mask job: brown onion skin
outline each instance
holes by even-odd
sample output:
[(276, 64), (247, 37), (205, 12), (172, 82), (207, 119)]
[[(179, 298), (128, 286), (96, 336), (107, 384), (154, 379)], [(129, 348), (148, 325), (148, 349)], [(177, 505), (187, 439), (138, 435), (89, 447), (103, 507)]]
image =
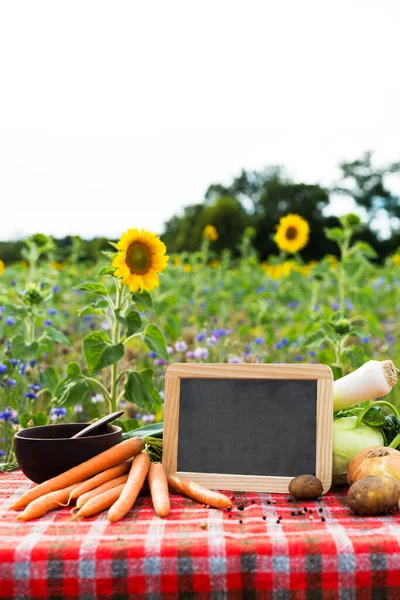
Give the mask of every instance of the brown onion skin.
[(367, 476), (382, 475), (389, 475), (400, 482), (400, 452), (396, 449), (383, 446), (373, 446), (363, 450), (353, 458), (348, 467), (347, 479), (350, 486), (355, 482)]

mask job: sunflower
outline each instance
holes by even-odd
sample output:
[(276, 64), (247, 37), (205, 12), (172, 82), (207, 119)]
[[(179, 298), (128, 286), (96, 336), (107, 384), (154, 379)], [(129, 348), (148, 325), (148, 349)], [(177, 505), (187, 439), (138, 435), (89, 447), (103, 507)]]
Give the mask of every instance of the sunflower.
[(169, 258), (166, 254), (166, 246), (156, 235), (145, 230), (131, 229), (123, 234), (116, 246), (118, 251), (112, 262), (112, 266), (116, 268), (114, 275), (121, 278), (121, 282), (129, 287), (131, 292), (141, 291), (145, 290), (150, 291), (159, 285), (158, 273), (162, 272), (165, 268)]
[(216, 241), (219, 238), (218, 233), (216, 229), (213, 225), (206, 225), (204, 228), (203, 233), (203, 237), (208, 240), (212, 242)]
[(280, 250), (293, 254), (297, 252), (306, 246), (308, 242), (310, 229), (307, 221), (300, 216), (295, 214), (289, 214), (280, 219), (276, 234), (275, 234), (274, 239)]
[(0, 275), (4, 272), (5, 268), (5, 266), (4, 262), (0, 259)]

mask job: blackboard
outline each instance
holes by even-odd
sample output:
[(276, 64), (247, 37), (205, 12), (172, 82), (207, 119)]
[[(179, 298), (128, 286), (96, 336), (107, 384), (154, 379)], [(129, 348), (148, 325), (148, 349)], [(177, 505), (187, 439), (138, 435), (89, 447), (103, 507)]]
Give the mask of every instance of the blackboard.
[(246, 364), (242, 365), (176, 364), (167, 369), (164, 426), (164, 443), (163, 462), (169, 472), (177, 473), (212, 488), (263, 491), (286, 491), (292, 477), (306, 473), (319, 476), (326, 490), (330, 487), (332, 455), (332, 373), (326, 365), (274, 365)]
[[(181, 381), (178, 446), (178, 471), (226, 473), (252, 475), (292, 476), (306, 473), (315, 474), (316, 458), (316, 412), (317, 382), (313, 380), (261, 380), (185, 379)], [(260, 440), (264, 441), (261, 447)]]

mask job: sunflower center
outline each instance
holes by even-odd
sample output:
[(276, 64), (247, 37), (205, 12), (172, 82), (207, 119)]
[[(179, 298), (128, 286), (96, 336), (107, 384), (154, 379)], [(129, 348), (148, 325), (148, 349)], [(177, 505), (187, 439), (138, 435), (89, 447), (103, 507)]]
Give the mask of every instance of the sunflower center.
[(296, 227), (292, 226), (289, 226), (286, 232), (286, 237), (288, 240), (292, 240), (296, 238), (298, 234), (298, 231)]
[(147, 273), (151, 265), (151, 254), (147, 246), (139, 242), (133, 242), (128, 248), (126, 254), (126, 262), (131, 272), (135, 274), (142, 275)]

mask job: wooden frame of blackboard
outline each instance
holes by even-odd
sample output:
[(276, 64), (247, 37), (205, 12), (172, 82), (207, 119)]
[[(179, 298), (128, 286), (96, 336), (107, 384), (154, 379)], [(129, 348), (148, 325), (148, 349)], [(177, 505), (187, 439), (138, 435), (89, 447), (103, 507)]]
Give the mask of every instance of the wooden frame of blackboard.
[(178, 457), (179, 416), (180, 398), (180, 379), (244, 379), (313, 380), (317, 380), (316, 421), (316, 454), (315, 475), (321, 480), (324, 494), (330, 489), (332, 477), (332, 445), (333, 379), (331, 370), (328, 366), (319, 364), (226, 364), (176, 363), (169, 366), (166, 373), (164, 416), (163, 455), (163, 463), (168, 473), (184, 477), (212, 489), (271, 492), (272, 493), (287, 493), (291, 477), (189, 472), (177, 471)]

